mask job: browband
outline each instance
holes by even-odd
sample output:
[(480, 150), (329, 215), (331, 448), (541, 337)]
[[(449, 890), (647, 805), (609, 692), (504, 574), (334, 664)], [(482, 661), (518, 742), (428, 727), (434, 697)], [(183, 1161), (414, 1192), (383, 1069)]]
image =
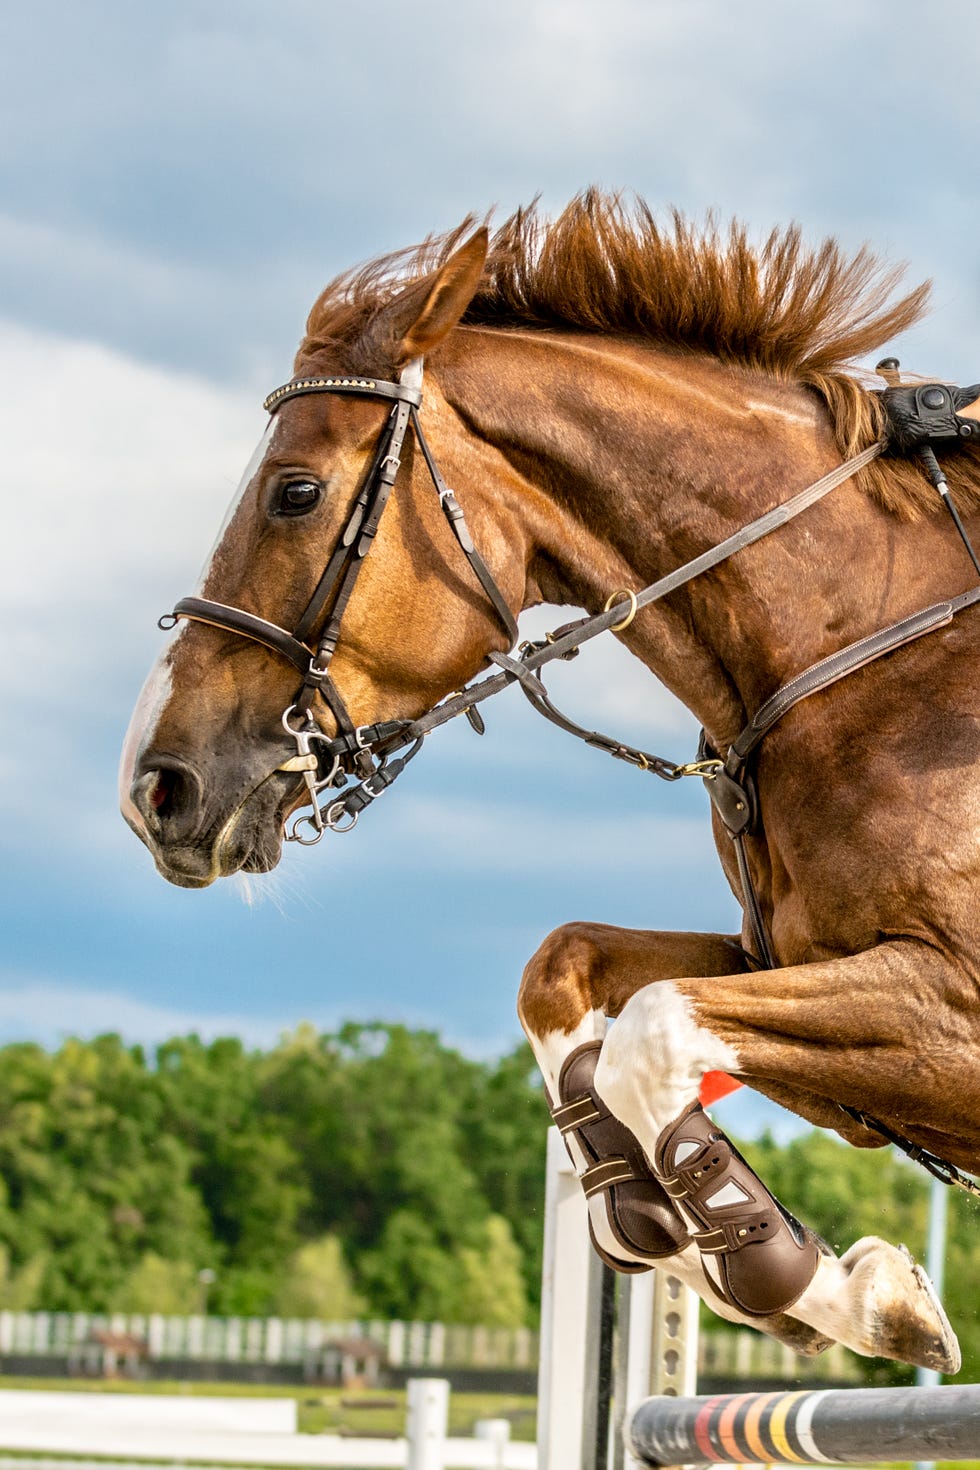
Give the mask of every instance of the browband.
[(272, 415), (282, 403), (292, 398), (313, 393), (324, 392), (374, 397), (385, 400), (404, 401), (417, 408), (421, 405), (422, 397), (420, 388), (404, 383), (368, 378), (346, 377), (308, 377), (295, 379), (273, 390), (263, 402), (263, 407)]

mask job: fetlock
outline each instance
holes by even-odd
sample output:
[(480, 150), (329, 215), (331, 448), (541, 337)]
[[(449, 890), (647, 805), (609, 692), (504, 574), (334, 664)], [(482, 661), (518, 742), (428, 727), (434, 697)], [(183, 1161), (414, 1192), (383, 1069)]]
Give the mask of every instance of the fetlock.
[[(567, 1144), (573, 1137), (588, 1166), (579, 1177), (588, 1200), (599, 1197), (605, 1206), (606, 1220), (613, 1239), (634, 1259), (623, 1260), (606, 1252), (596, 1240), (590, 1219), (593, 1244), (601, 1257), (617, 1270), (631, 1272), (648, 1269), (645, 1264), (680, 1254), (691, 1238), (661, 1183), (656, 1178), (635, 1135), (611, 1113), (596, 1091), (593, 1081), (602, 1043), (597, 1041), (581, 1045), (565, 1059), (558, 1081), (559, 1103), (551, 1113)], [(579, 1168), (582, 1160), (569, 1148), (573, 1163)]]
[(798, 1299), (815, 1276), (821, 1252), (817, 1237), (784, 1210), (723, 1133), (695, 1102), (661, 1133), (655, 1150), (654, 1167), (667, 1193), (693, 1225), (692, 1236), (704, 1260), (706, 1276), (724, 1301), (750, 1316), (763, 1317), (783, 1312)]

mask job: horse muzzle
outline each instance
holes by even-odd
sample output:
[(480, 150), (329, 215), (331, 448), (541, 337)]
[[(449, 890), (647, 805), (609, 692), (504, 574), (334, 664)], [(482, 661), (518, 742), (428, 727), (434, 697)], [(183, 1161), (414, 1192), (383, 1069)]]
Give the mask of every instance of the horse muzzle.
[(273, 771), (241, 780), (237, 793), (220, 800), (205, 777), (189, 761), (147, 753), (138, 765), (123, 804), (123, 815), (149, 850), (161, 875), (178, 887), (201, 888), (237, 871), (268, 872), (280, 861), (285, 818), (303, 797), (295, 778)]

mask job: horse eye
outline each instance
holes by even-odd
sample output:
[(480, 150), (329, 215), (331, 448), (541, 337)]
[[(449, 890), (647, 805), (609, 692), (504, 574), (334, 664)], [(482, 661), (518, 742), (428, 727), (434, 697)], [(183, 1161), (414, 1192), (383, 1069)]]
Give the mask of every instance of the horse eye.
[(300, 515), (311, 509), (319, 501), (321, 490), (317, 483), (310, 481), (290, 481), (282, 487), (279, 498), (278, 513), (284, 515)]

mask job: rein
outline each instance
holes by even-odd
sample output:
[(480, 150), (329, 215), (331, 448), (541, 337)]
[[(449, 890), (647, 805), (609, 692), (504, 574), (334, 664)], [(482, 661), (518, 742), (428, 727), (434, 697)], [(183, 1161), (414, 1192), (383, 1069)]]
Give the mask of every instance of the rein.
[[(641, 611), (788, 523), (885, 452), (919, 455), (979, 573), (980, 564), (953, 503), (933, 447), (980, 434), (980, 422), (957, 413), (980, 397), (980, 385), (962, 389), (934, 383), (898, 387), (896, 359), (886, 359), (878, 368), (890, 386), (881, 394), (887, 425), (885, 436), (797, 494), (642, 590), (613, 593), (602, 612), (561, 627), (542, 641), (522, 643), (517, 654), (488, 652), (499, 671), (435, 705), (420, 718), (356, 726), (330, 673), (345, 610), (395, 484), (408, 431), (414, 434), (449, 526), (513, 648), (519, 634), (515, 617), (469, 532), (462, 508), (438, 469), (419, 420), (423, 364), (418, 358), (394, 382), (366, 377), (307, 377), (293, 380), (274, 390), (263, 403), (270, 415), (292, 398), (319, 392), (377, 399), (393, 404), (346, 525), (293, 632), (241, 609), (200, 597), (184, 597), (158, 623), (167, 630), (181, 618), (204, 623), (259, 643), (290, 662), (303, 677), (296, 697), (282, 715), (282, 726), (296, 743), (296, 753), (270, 772), (302, 775), (311, 811), (297, 818), (285, 839), (311, 845), (327, 831), (351, 831), (363, 810), (392, 785), (432, 731), (463, 713), (480, 735), (485, 728), (477, 706), (516, 682), (538, 713), (595, 748), (668, 781), (700, 775), (734, 845), (746, 916), (757, 955), (743, 951), (754, 968), (775, 969), (777, 964), (747, 858), (744, 837), (759, 831), (758, 800), (747, 762), (768, 731), (798, 703), (891, 652), (949, 624), (962, 611), (980, 602), (980, 586), (909, 616), (845, 647), (792, 678), (765, 701), (723, 756), (710, 747), (703, 731), (696, 760), (679, 765), (577, 724), (553, 705), (540, 673), (553, 660), (575, 658), (582, 645), (604, 632), (624, 630)], [(838, 1104), (843, 1112), (897, 1146), (936, 1177), (980, 1197), (980, 1186), (951, 1164), (848, 1105)], [(338, 734), (328, 738), (314, 718), (313, 703), (319, 693), (334, 716)], [(345, 786), (352, 774), (359, 778), (349, 790), (320, 806), (320, 794)], [(310, 641), (323, 623), (315, 648)]]

